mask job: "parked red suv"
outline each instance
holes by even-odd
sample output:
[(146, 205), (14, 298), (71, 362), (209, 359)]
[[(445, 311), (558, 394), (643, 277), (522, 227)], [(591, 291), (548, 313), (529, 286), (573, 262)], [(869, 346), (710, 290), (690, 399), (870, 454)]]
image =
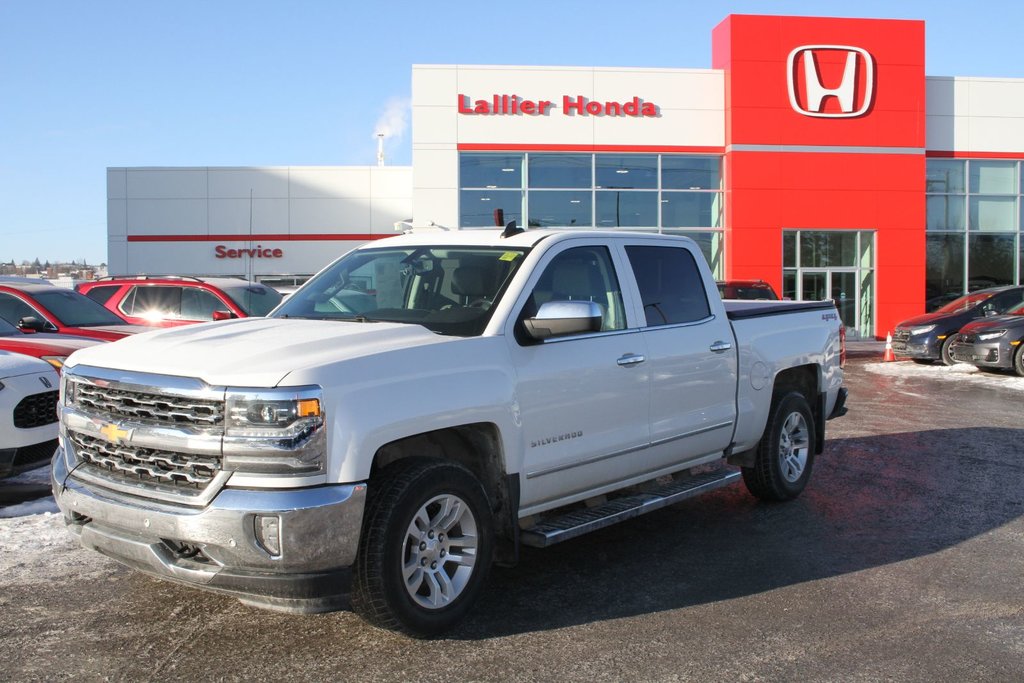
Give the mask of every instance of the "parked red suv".
[(36, 281), (20, 278), (0, 279), (0, 317), (24, 332), (48, 332), (81, 336), (107, 341), (112, 341), (148, 329), (143, 327), (129, 324), (122, 318), (75, 291), (52, 285), (42, 280)]
[(235, 278), (205, 278), (174, 276), (113, 276), (79, 284), (76, 289), (83, 294), (131, 323), (162, 327), (170, 327), (214, 320), (267, 315), (283, 298), (277, 291), (262, 284)]

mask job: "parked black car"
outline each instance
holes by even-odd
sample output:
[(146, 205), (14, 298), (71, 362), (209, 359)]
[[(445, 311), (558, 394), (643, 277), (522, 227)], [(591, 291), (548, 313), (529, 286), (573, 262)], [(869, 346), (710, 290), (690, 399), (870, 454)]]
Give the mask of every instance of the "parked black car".
[(967, 324), (954, 337), (950, 347), (950, 355), (955, 361), (970, 363), (982, 369), (1013, 369), (1019, 376), (1024, 376), (1024, 303), (1008, 311), (1006, 315), (989, 317)]
[(979, 318), (1004, 314), (1024, 301), (1024, 286), (1003, 286), (974, 291), (951, 302), (936, 311), (903, 321), (897, 327), (893, 336), (892, 349), (897, 356), (909, 357), (916, 362), (928, 364), (938, 359), (947, 366), (957, 362), (949, 355), (954, 336), (963, 326)]

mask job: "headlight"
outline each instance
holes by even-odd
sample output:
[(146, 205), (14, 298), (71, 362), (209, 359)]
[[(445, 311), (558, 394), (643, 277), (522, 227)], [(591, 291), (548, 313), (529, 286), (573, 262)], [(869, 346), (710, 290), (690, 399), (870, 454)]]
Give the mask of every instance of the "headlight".
[(42, 356), (41, 359), (47, 362), (60, 372), (63, 366), (63, 365), (67, 358), (67, 356)]
[(991, 340), (996, 339), (1006, 334), (1007, 330), (1005, 328), (1000, 330), (994, 330), (986, 332), (980, 333), (976, 336), (979, 341), (987, 341)]
[(936, 325), (934, 324), (929, 325), (914, 327), (910, 328), (910, 334), (913, 336), (925, 334), (935, 329)]
[(323, 471), (326, 446), (322, 390), (315, 386), (304, 386), (262, 390), (228, 389), (226, 396), (226, 417), (224, 447), (224, 465), (226, 469), (265, 474), (309, 474)]

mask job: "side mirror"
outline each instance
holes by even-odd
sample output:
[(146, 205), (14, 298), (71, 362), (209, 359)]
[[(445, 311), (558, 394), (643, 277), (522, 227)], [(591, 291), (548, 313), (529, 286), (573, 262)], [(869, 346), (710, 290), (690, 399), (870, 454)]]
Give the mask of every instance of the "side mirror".
[(45, 322), (33, 316), (25, 316), (20, 319), (17, 325), (18, 328), (24, 332), (40, 332), (46, 329), (46, 325)]
[(215, 310), (212, 315), (212, 319), (215, 321), (219, 321), (231, 319), (239, 317), (235, 313), (225, 310)]
[(533, 339), (539, 341), (554, 337), (600, 331), (602, 322), (602, 312), (599, 305), (590, 301), (552, 301), (542, 305), (535, 317), (524, 319), (523, 324), (528, 335)]

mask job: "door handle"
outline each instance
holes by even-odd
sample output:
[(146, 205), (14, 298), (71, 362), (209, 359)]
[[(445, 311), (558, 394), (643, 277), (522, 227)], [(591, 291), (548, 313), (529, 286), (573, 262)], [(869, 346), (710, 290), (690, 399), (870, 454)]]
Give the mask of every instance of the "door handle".
[(617, 364), (620, 366), (627, 367), (641, 363), (645, 361), (645, 356), (636, 354), (629, 353), (624, 355), (617, 360)]
[(710, 347), (710, 351), (717, 353), (722, 353), (731, 349), (733, 345), (729, 342), (723, 341), (715, 341)]

